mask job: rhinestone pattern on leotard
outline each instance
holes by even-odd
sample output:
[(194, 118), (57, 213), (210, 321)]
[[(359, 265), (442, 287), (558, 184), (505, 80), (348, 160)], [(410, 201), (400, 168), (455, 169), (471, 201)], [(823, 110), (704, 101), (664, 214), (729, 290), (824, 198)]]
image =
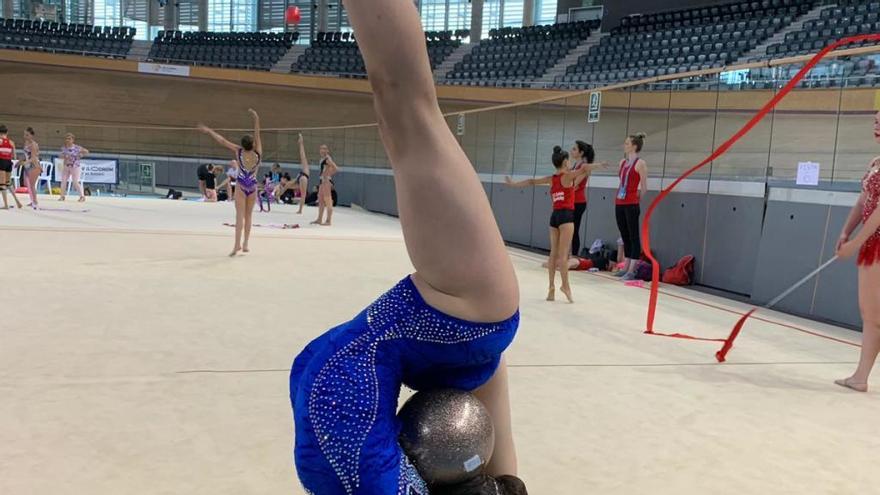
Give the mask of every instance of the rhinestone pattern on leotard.
[[(322, 453), (328, 461), (348, 494), (354, 493), (360, 485), (359, 473), (361, 450), (377, 418), (379, 407), (379, 385), (376, 366), (376, 354), (379, 343), (399, 339), (406, 339), (443, 344), (453, 344), (470, 342), (500, 331), (507, 331), (518, 324), (518, 313), (504, 322), (483, 324), (464, 321), (443, 314), (424, 303), (410, 279), (406, 279), (367, 308), (368, 330), (332, 355), (317, 374), (308, 401), (309, 415)], [(398, 491), (398, 495), (427, 495), (427, 489), (415, 469), (401, 452), (403, 461)]]

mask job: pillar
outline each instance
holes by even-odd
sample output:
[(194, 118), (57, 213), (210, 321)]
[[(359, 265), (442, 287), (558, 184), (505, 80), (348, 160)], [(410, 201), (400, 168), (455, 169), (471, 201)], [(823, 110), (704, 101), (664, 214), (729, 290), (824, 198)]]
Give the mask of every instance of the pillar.
[(534, 25), (535, 17), (535, 0), (524, 0), (523, 7), (523, 26), (530, 26)]
[(471, 22), (471, 32), (470, 39), (471, 43), (478, 42), (481, 38), (482, 34), (483, 14), (483, 10), (484, 4), (483, 0), (472, 0), (471, 5), (472, 5)]

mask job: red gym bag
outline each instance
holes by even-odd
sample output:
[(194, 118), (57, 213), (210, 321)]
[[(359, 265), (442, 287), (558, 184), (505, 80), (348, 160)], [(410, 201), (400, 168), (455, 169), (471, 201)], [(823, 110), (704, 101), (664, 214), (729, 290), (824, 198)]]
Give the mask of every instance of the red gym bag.
[(672, 267), (663, 272), (662, 278), (662, 282), (670, 284), (682, 286), (691, 285), (693, 282), (695, 259), (693, 255), (686, 255)]

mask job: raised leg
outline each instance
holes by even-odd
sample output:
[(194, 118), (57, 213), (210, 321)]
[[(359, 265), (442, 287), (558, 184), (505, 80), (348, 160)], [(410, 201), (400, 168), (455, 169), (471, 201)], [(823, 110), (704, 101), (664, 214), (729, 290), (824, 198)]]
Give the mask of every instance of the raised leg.
[(304, 177), (300, 177), (299, 180), (300, 204), (299, 205), (298, 214), (302, 214), (304, 209), (308, 186), (308, 179)]
[(450, 314), (477, 321), (496, 321), (511, 316), (518, 306), (518, 289), (515, 274), (483, 188), (473, 167), (451, 132), (439, 108), (419, 16), (414, 4), (408, 0), (347, 0), (345, 4), (358, 37), (373, 92), (380, 133), (394, 171), (399, 214), (408, 251), (416, 270), (415, 281), (430, 303)]

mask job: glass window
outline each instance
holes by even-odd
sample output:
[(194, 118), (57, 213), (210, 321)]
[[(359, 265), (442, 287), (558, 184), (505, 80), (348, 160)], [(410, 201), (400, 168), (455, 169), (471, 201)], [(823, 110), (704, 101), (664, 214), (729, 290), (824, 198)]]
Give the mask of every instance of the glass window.
[[(135, 39), (142, 40), (152, 39), (150, 36), (148, 23), (150, 12), (150, 7), (151, 3), (157, 0), (127, 0), (123, 3), (122, 18), (122, 26), (132, 27), (136, 28)], [(157, 10), (159, 5), (156, 5)]]
[[(73, 23), (86, 24), (88, 21), (88, 0), (67, 0), (66, 5), (65, 3), (64, 21), (68, 23)], [(24, 16), (24, 9), (22, 8), (20, 12), (20, 15)]]
[(471, 3), (467, 0), (450, 0), (448, 23), (447, 29), (450, 30), (470, 29), (471, 25), (471, 12), (472, 14)]
[(208, 24), (207, 29), (214, 32), (251, 32), (256, 30), (256, 20), (257, 0), (208, 0), (208, 13), (207, 20)]
[(96, 26), (121, 26), (121, 17), (120, 0), (94, 0), (93, 9), (94, 17), (93, 21)]
[[(300, 32), (298, 44), (309, 44), (311, 37), (313, 4), (312, 0), (256, 0), (253, 5), (259, 5), (259, 15), (258, 24), (253, 28), (265, 32)], [(287, 25), (286, 20), (286, 8), (295, 6), (300, 8), (301, 18), (300, 23)]]
[(231, 31), (232, 4), (232, 0), (209, 0), (208, 3), (207, 30), (215, 32), (227, 32)]
[(471, 4), (469, 0), (421, 0), (419, 3), (422, 24), (425, 31), (440, 31), (466, 29), (470, 29), (471, 15)]
[(256, 22), (257, 0), (232, 0), (231, 30), (235, 32), (252, 32), (256, 30)]
[(425, 31), (440, 31), (446, 29), (446, 24), (447, 0), (421, 0), (420, 11), (422, 24)]
[(503, 3), (503, 14), (502, 12), (503, 20), (502, 27), (520, 27), (523, 25), (524, 7), (524, 0), (505, 0)]
[(184, 32), (199, 31), (199, 5), (198, 0), (179, 0), (178, 9), (178, 26), (177, 30)]
[(539, 25), (550, 24), (555, 24), (557, 17), (557, 8), (558, 0), (535, 0), (535, 16), (536, 14), (535, 24)]
[(328, 15), (327, 24), (327, 28), (328, 32), (348, 32), (352, 31), (348, 17), (347, 11), (344, 9), (342, 0), (329, 0), (327, 8)]
[(483, 12), (482, 33), (481, 38), (487, 38), (491, 29), (495, 29), (500, 27), (501, 21), (503, 0), (485, 0)]

